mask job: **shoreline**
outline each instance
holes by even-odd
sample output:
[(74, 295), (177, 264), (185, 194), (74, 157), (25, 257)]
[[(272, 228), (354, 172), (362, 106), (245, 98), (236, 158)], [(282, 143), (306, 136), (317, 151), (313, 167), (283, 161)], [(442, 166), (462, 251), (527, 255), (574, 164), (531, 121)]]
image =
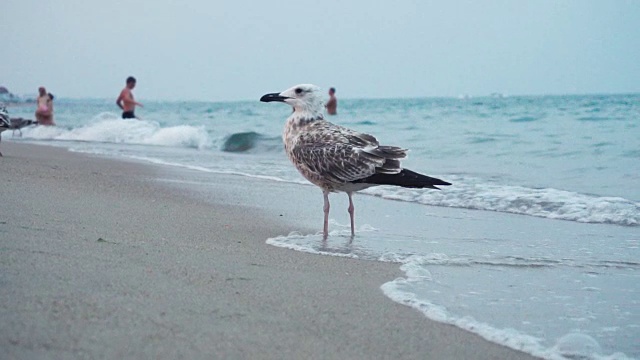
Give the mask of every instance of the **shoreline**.
[[(1, 349), (11, 358), (242, 358), (337, 358), (530, 359), (534, 357), (487, 341), (467, 331), (430, 320), (417, 311), (386, 298), (379, 286), (402, 275), (398, 264), (338, 258), (301, 253), (266, 245), (265, 239), (294, 231), (313, 231), (320, 216), (319, 208), (311, 223), (292, 224), (291, 216), (307, 205), (298, 203), (283, 205), (276, 202), (291, 191), (316, 193), (316, 189), (269, 182), (267, 192), (260, 180), (230, 175), (208, 174), (199, 179), (197, 174), (150, 164), (109, 159), (47, 146), (2, 142), (0, 181), (4, 184), (0, 225), (2, 303)], [(199, 191), (172, 185), (196, 180), (209, 189)], [(259, 195), (261, 200), (251, 204), (246, 200)]]

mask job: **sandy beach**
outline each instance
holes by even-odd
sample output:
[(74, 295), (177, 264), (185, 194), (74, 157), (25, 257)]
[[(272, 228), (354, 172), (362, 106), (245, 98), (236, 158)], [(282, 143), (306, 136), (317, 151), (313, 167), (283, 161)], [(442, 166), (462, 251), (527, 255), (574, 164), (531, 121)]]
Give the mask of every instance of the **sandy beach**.
[[(402, 275), (396, 264), (306, 254), (266, 245), (266, 238), (303, 230), (313, 232), (321, 219), (321, 210), (295, 200), (298, 192), (320, 196), (315, 188), (216, 174), (198, 179), (195, 175), (158, 166), (119, 161), (70, 152), (59, 148), (2, 141), (0, 164), (1, 201), (0, 224), (0, 345), (3, 359), (115, 359), (375, 359), (533, 359), (528, 355), (500, 346), (458, 328), (431, 321), (415, 310), (393, 302), (382, 293), (380, 285)], [(189, 190), (185, 184), (191, 181), (203, 183), (212, 191)], [(264, 193), (257, 202), (247, 202), (251, 193)]]

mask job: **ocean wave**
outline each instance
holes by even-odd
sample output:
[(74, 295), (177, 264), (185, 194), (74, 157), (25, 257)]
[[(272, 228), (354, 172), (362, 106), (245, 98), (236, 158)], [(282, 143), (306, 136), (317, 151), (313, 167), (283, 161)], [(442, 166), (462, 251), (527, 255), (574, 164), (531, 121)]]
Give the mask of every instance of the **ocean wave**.
[(420, 272), (424, 265), (435, 265), (457, 267), (469, 267), (477, 265), (488, 266), (518, 268), (548, 268), (566, 266), (574, 267), (577, 266), (586, 266), (583, 264), (577, 264), (569, 259), (564, 259), (560, 261), (552, 259), (536, 257), (502, 256), (483, 257), (459, 256), (452, 257), (441, 253), (432, 253), (421, 255), (409, 253), (405, 254), (398, 252), (389, 252), (381, 255), (373, 260), (396, 263), (409, 264), (405, 271), (410, 274), (416, 275), (409, 269), (418, 269)]
[(221, 151), (230, 152), (240, 152), (263, 151), (269, 151), (280, 150), (282, 149), (281, 140), (276, 137), (269, 137), (253, 131), (234, 133), (225, 138), (221, 146)]
[(494, 137), (486, 136), (487, 137), (482, 137), (476, 136), (478, 137), (472, 137), (468, 142), (471, 144), (480, 144), (494, 142), (498, 140)]
[(519, 117), (515, 117), (508, 120), (511, 122), (517, 122), (515, 123), (522, 122), (531, 122), (539, 120), (539, 117), (533, 116), (521, 116)]
[(442, 191), (431, 191), (386, 187), (378, 187), (367, 189), (362, 192), (388, 199), (418, 203), (427, 205), (495, 211), (587, 223), (613, 224), (627, 226), (640, 226), (640, 203), (618, 197), (602, 197), (549, 188), (536, 189), (517, 186), (482, 184), (458, 185), (454, 185)]
[(576, 120), (584, 122), (600, 122), (614, 120), (625, 120), (623, 119), (611, 117), (595, 116), (581, 116), (583, 117), (578, 117)]
[(235, 133), (228, 136), (224, 141), (221, 148), (222, 151), (231, 152), (243, 152), (248, 150), (254, 148), (256, 144), (260, 137), (260, 134), (253, 132), (244, 132), (240, 133)]
[(361, 120), (363, 121), (358, 121), (354, 123), (357, 125), (374, 125), (378, 124), (374, 121), (370, 120)]
[(23, 130), (23, 138), (30, 140), (82, 141), (83, 142), (120, 143), (129, 144), (197, 148), (211, 147), (212, 140), (204, 127), (184, 125), (161, 127), (158, 122), (133, 119), (120, 119), (109, 113), (103, 113), (94, 118), (91, 122), (80, 127), (68, 129), (61, 127), (46, 127), (40, 126)]

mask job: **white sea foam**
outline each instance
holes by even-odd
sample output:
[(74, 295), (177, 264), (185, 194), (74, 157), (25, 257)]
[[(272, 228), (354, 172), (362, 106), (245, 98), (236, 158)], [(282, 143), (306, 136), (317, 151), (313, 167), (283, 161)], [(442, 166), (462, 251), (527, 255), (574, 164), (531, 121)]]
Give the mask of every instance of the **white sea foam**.
[[(326, 246), (310, 247), (296, 243), (295, 240), (303, 238), (310, 240), (314, 239), (320, 241), (323, 236), (321, 233), (305, 235), (297, 232), (293, 232), (286, 236), (281, 236), (267, 239), (266, 243), (278, 247), (304, 252), (315, 254), (332, 256), (353, 258), (358, 259), (359, 255), (349, 252), (340, 252), (336, 251), (330, 247)], [(338, 232), (334, 231), (329, 234), (333, 237), (340, 236)]]
[(600, 223), (630, 226), (640, 226), (640, 204), (620, 197), (602, 197), (555, 189), (551, 188), (537, 189), (519, 186), (499, 185), (468, 182), (463, 180), (441, 191), (428, 191), (388, 187), (376, 187), (364, 190), (363, 192), (387, 199), (419, 203), (429, 205), (495, 211), (588, 223)]
[[(513, 329), (497, 329), (488, 324), (477, 321), (471, 317), (467, 316), (460, 317), (449, 313), (446, 308), (436, 305), (425, 300), (417, 298), (414, 293), (402, 291), (401, 286), (417, 279), (410, 269), (407, 273), (408, 278), (400, 278), (382, 285), (381, 288), (385, 295), (397, 302), (417, 309), (430, 319), (436, 321), (452, 325), (479, 335), (489, 341), (493, 342), (546, 359), (553, 360), (579, 359), (586, 360), (618, 360), (631, 359), (622, 353), (616, 353), (609, 355), (603, 355), (600, 345), (589, 335), (572, 333), (561, 337), (553, 347), (548, 348), (541, 344), (541, 339), (519, 332)], [(425, 279), (423, 275), (419, 275), (418, 279)]]
[(23, 129), (23, 138), (29, 140), (46, 140), (114, 143), (179, 147), (202, 148), (211, 146), (212, 141), (204, 127), (185, 125), (172, 126), (163, 128), (157, 122), (132, 119), (122, 119), (111, 117), (107, 113), (98, 115), (93, 121), (80, 127), (69, 129), (61, 127), (45, 127), (41, 126)]
[[(577, 359), (588, 360), (620, 360), (631, 359), (622, 353), (618, 352), (605, 356), (599, 343), (592, 337), (586, 334), (572, 332), (560, 337), (553, 346), (545, 346), (545, 339), (535, 337), (511, 328), (499, 328), (477, 320), (470, 316), (459, 315), (451, 313), (446, 307), (436, 304), (423, 297), (418, 296), (411, 290), (415, 288), (412, 284), (431, 283), (436, 281), (429, 270), (423, 267), (423, 263), (436, 263), (441, 260), (448, 262), (448, 257), (443, 254), (434, 254), (427, 256), (417, 256), (404, 258), (401, 268), (405, 273), (407, 277), (402, 277), (386, 283), (381, 286), (381, 290), (392, 300), (419, 310), (428, 318), (432, 320), (452, 325), (479, 335), (487, 340), (546, 359), (555, 360)], [(481, 293), (469, 292), (468, 296), (481, 296)], [(450, 287), (454, 284), (447, 284), (445, 288)], [(489, 300), (484, 306), (490, 306)], [(441, 291), (433, 290), (433, 294)], [(614, 332), (620, 329), (616, 328)]]
[[(304, 252), (315, 254), (343, 257), (358, 259), (364, 254), (366, 259), (366, 252), (361, 253), (360, 249), (352, 247), (353, 238), (351, 237), (350, 226), (337, 223), (334, 219), (330, 219), (331, 227), (336, 229), (330, 231), (328, 239), (323, 239), (323, 234), (319, 232), (314, 234), (302, 234), (298, 232), (293, 232), (286, 236), (281, 236), (267, 239), (266, 243), (274, 246)], [(365, 224), (356, 228), (356, 234), (377, 231), (372, 225)]]

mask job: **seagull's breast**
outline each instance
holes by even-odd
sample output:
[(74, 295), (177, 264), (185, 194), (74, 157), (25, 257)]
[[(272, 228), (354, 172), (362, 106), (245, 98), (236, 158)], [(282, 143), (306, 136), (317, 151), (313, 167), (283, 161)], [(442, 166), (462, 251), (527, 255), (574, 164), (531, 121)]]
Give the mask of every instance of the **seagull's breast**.
[(312, 183), (324, 189), (332, 190), (333, 182), (322, 175), (323, 160), (325, 156), (326, 137), (326, 133), (322, 131), (320, 122), (314, 119), (302, 117), (295, 117), (294, 114), (286, 122), (283, 133), (283, 140), (286, 154), (290, 160), (302, 176)]

